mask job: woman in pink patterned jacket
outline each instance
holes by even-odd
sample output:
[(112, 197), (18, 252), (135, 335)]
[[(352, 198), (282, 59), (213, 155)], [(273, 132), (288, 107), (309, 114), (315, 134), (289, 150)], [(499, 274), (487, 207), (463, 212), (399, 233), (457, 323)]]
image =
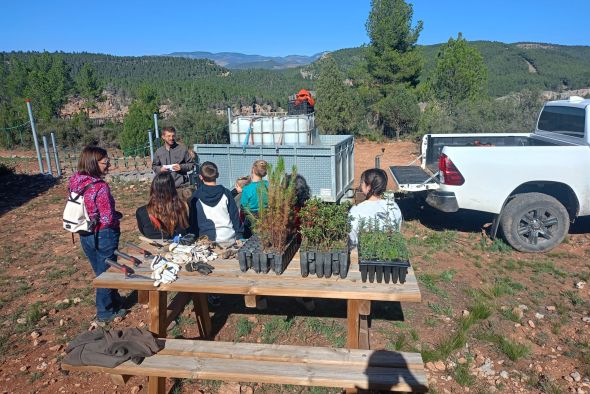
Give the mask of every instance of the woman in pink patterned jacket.
[[(91, 184), (84, 193), (84, 201), (89, 216), (94, 222), (93, 232), (80, 234), (81, 245), (91, 265), (96, 276), (106, 271), (110, 266), (104, 261), (108, 258), (116, 260), (114, 252), (118, 247), (120, 235), (120, 228), (119, 221), (122, 215), (115, 210), (115, 202), (108, 185), (103, 178), (108, 172), (110, 162), (106, 150), (96, 146), (87, 146), (82, 151), (78, 165), (78, 171), (70, 178), (69, 191), (79, 193), (88, 185)], [(96, 289), (96, 298), (97, 320), (101, 322), (111, 321), (118, 316), (125, 316), (125, 310), (121, 308), (122, 301), (121, 297), (116, 289), (101, 289)]]

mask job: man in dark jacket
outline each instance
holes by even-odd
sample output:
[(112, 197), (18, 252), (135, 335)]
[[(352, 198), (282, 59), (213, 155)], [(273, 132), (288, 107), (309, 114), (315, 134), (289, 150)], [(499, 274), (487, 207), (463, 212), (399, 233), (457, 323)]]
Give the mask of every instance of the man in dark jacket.
[(174, 127), (164, 127), (162, 130), (162, 138), (164, 145), (157, 149), (155, 153), (152, 168), (155, 174), (159, 174), (161, 172), (168, 171), (172, 173), (177, 188), (182, 187), (189, 186), (189, 179), (187, 173), (193, 169), (194, 163), (194, 159), (188, 151), (187, 147), (176, 142), (176, 131)]
[(232, 244), (238, 239), (242, 238), (243, 228), (239, 218), (239, 211), (234, 199), (229, 190), (221, 185), (215, 184), (219, 174), (217, 166), (211, 162), (205, 162), (201, 165), (199, 176), (203, 183), (193, 194), (189, 203), (189, 214), (190, 232), (199, 236), (207, 236), (211, 241), (215, 241), (224, 247)]

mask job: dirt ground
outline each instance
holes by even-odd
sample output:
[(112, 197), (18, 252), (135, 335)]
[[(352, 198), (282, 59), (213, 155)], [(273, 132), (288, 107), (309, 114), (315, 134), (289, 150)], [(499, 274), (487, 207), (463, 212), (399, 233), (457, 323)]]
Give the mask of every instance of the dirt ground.
[[(422, 352), (426, 364), (431, 392), (530, 393), (590, 392), (590, 293), (590, 222), (584, 219), (575, 224), (565, 242), (549, 253), (536, 255), (515, 252), (501, 241), (490, 241), (481, 228), (492, 219), (488, 216), (469, 212), (442, 214), (429, 209), (421, 209), (411, 197), (401, 196), (398, 201), (404, 215), (403, 233), (407, 237), (423, 297), (421, 304), (375, 303), (371, 325), (371, 348)], [(146, 379), (135, 377), (125, 387), (117, 387), (105, 376), (97, 374), (65, 373), (59, 369), (65, 345), (77, 335), (88, 330), (94, 316), (94, 293), (90, 286), (93, 274), (77, 240), (75, 245), (60, 224), (66, 190), (65, 181), (57, 182), (43, 176), (8, 175), (0, 177), (0, 338), (0, 392), (30, 393), (146, 392)], [(345, 343), (345, 303), (318, 299), (316, 312), (308, 312), (290, 299), (271, 298), (266, 312), (245, 309), (241, 297), (222, 297), (222, 305), (211, 309), (216, 340), (289, 344), (309, 344), (342, 347)], [(338, 391), (302, 387), (186, 380), (168, 380), (168, 388), (177, 393), (277, 393), (317, 393)], [(410, 163), (418, 154), (418, 146), (411, 142), (357, 143), (355, 150), (356, 175), (374, 164), (374, 156), (386, 147), (382, 165)], [(147, 183), (112, 183), (118, 209), (124, 213), (121, 242), (137, 238), (134, 216), (135, 209), (147, 201)], [(169, 337), (195, 338), (197, 334), (194, 319), (187, 310), (169, 331)], [(134, 294), (128, 294), (131, 305), (129, 315), (115, 327), (145, 326), (148, 316), (146, 308), (133, 303)]]

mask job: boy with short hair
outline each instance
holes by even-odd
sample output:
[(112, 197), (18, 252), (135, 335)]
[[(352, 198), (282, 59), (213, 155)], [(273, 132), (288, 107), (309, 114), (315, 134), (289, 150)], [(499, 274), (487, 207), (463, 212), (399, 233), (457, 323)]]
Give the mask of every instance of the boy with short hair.
[(221, 185), (215, 184), (219, 174), (217, 166), (211, 162), (204, 162), (201, 166), (199, 176), (203, 183), (192, 195), (189, 206), (189, 213), (190, 231), (198, 236), (207, 236), (211, 241), (215, 241), (223, 246), (228, 246), (234, 243), (238, 239), (242, 239), (243, 228), (239, 218), (239, 213), (238, 208), (229, 190)]

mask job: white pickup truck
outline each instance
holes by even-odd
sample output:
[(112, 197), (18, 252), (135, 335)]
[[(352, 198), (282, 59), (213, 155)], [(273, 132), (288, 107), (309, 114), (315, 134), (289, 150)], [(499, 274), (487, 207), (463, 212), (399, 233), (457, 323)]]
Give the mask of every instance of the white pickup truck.
[(422, 166), (394, 166), (389, 168), (400, 191), (426, 193), (426, 201), (430, 206), (445, 212), (454, 212), (460, 209), (476, 210), (495, 214), (492, 237), (500, 227), (506, 241), (517, 250), (527, 252), (545, 252), (562, 242), (569, 230), (569, 225), (579, 216), (590, 215), (590, 100), (572, 96), (571, 99), (546, 102), (539, 116), (534, 133), (514, 134), (430, 134), (424, 136), (422, 143)]

